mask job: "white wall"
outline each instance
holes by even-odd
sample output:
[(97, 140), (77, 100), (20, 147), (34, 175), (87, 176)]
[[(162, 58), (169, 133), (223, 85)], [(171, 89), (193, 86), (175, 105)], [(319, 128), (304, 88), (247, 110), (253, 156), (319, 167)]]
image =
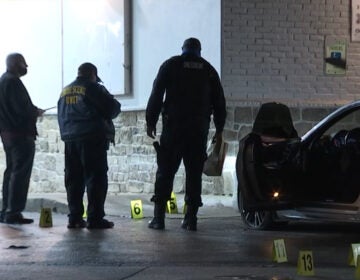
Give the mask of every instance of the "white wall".
[(138, 0), (133, 2), (134, 16), (134, 31), (133, 35), (134, 45), (134, 100), (122, 102), (130, 107), (134, 107), (145, 108), (151, 90), (153, 81), (162, 62), (168, 58), (175, 55), (181, 54), (181, 47), (185, 39), (189, 37), (196, 37), (202, 42), (202, 56), (206, 59), (220, 72), (221, 46), (221, 5), (221, 0)]
[[(56, 105), (62, 87), (71, 82), (76, 77), (78, 65), (86, 61), (93, 62), (98, 68), (99, 75), (108, 89), (114, 94), (123, 93), (123, 11), (122, 0), (13, 0), (9, 1), (0, 1), (0, 75), (5, 71), (5, 57), (12, 52), (19, 52), (23, 54), (29, 66), (28, 73), (22, 79), (29, 92), (34, 104), (42, 108), (48, 108)], [(181, 47), (184, 40), (189, 37), (198, 37), (202, 43), (202, 55), (213, 64), (216, 69), (220, 72), (220, 0), (134, 0), (133, 53), (134, 58), (133, 69), (133, 97), (121, 101), (124, 110), (130, 110), (136, 108), (144, 109), (151, 90), (153, 80), (161, 63), (171, 56), (181, 53)]]
[(5, 59), (8, 54), (14, 52), (22, 53), (29, 66), (27, 75), (22, 78), (25, 85), (28, 90), (34, 104), (42, 108), (55, 106), (62, 88), (76, 78), (78, 66), (84, 62), (92, 62), (97, 66), (99, 75), (109, 90), (114, 94), (124, 93), (124, 73), (123, 69), (124, 53), (123, 46), (124, 36), (123, 13), (123, 0), (13, 0), (11, 1), (0, 1), (0, 32), (1, 36), (0, 51), (0, 65), (1, 75), (5, 70)]
[(25, 1), (15, 0), (13, 1), (0, 1), (0, 32), (1, 36), (0, 45), (0, 76), (5, 70), (5, 63), (6, 57), (9, 53), (18, 52), (23, 54), (28, 65), (28, 74), (22, 78), (25, 85), (29, 92), (34, 104), (40, 107), (45, 108), (56, 105), (57, 99), (62, 88), (61, 79), (62, 72), (61, 63), (61, 8), (60, 1), (56, 0), (50, 1)]

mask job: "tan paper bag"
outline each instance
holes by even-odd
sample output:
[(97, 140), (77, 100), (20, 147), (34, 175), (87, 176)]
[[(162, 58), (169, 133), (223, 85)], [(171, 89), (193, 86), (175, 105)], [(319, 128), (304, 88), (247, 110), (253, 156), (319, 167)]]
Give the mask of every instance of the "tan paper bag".
[(228, 143), (224, 142), (223, 140), (218, 143), (212, 140), (208, 148), (208, 157), (205, 162), (204, 164), (203, 173), (208, 176), (221, 176), (222, 174), (223, 167), (226, 154), (228, 147)]

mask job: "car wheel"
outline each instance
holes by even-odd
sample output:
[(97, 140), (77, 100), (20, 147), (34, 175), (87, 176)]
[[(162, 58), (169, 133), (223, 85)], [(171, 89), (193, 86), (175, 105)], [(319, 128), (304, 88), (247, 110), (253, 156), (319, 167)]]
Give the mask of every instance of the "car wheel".
[(241, 194), (241, 191), (238, 190), (238, 205), (239, 211), (241, 214), (242, 219), (244, 223), (248, 228), (258, 230), (264, 230), (269, 228), (274, 222), (272, 218), (272, 213), (269, 211), (250, 211), (244, 210), (243, 205), (243, 198)]

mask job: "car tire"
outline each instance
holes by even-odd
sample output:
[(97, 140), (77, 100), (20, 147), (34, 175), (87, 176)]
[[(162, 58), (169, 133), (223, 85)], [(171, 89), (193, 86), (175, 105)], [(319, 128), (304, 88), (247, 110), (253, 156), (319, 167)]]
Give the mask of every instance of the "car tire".
[(271, 211), (250, 211), (244, 210), (243, 205), (243, 198), (241, 194), (241, 192), (238, 188), (238, 207), (243, 223), (250, 229), (258, 230), (262, 230), (269, 229), (274, 223), (272, 216), (273, 216)]

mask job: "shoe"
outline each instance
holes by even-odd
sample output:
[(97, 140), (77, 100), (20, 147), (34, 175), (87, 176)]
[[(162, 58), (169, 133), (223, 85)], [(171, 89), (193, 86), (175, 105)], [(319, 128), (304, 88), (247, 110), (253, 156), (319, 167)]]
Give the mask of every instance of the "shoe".
[(80, 221), (69, 221), (68, 225), (67, 226), (68, 229), (81, 229), (86, 227), (87, 225), (86, 221), (82, 220), (78, 220)]
[(197, 231), (197, 220), (198, 206), (188, 205), (187, 205), (186, 209), (186, 213), (182, 222), (182, 223), (181, 227), (186, 230), (191, 231)]
[(181, 227), (186, 230), (191, 231), (197, 231), (197, 219), (196, 217), (193, 217), (189, 218), (184, 218), (184, 220), (182, 222)]
[(87, 225), (87, 229), (107, 229), (112, 228), (114, 227), (114, 223), (105, 219), (101, 219), (103, 220), (89, 221), (88, 221)]
[(4, 222), (4, 223), (11, 224), (30, 224), (34, 222), (34, 220), (33, 219), (25, 218), (21, 215), (19, 216), (9, 217), (5, 217)]
[(154, 218), (149, 222), (148, 227), (152, 229), (161, 230), (163, 230), (165, 227), (165, 217), (166, 203), (162, 202), (155, 202), (154, 211)]
[(165, 228), (165, 224), (164, 219), (165, 218), (155, 217), (149, 222), (148, 226), (149, 228), (159, 230), (163, 230)]

